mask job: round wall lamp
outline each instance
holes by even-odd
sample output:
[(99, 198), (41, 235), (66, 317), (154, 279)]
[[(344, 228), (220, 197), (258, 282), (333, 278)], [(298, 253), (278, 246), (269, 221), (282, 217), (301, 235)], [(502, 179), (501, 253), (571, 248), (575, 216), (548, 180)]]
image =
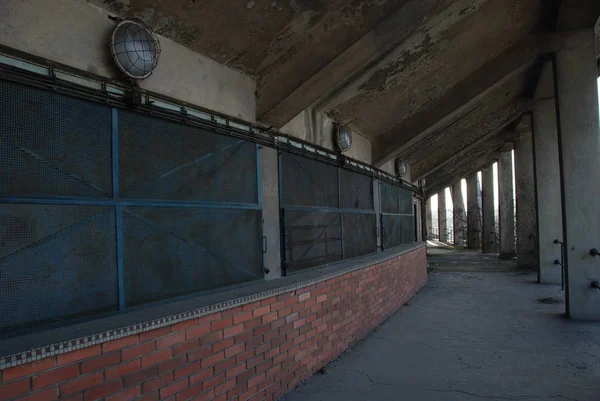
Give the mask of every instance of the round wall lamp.
[(350, 150), (352, 146), (352, 133), (350, 129), (346, 125), (340, 124), (337, 128), (335, 137), (337, 148), (342, 152), (346, 152)]
[(128, 77), (135, 80), (140, 80), (149, 77), (157, 66), (161, 50), (159, 41), (153, 30), (140, 20), (134, 19), (126, 19), (118, 22), (111, 35), (109, 42), (111, 53), (114, 61), (119, 69)]
[(395, 161), (395, 171), (398, 177), (403, 177), (407, 174), (408, 170), (408, 169), (407, 165), (405, 161), (399, 158), (398, 157)]

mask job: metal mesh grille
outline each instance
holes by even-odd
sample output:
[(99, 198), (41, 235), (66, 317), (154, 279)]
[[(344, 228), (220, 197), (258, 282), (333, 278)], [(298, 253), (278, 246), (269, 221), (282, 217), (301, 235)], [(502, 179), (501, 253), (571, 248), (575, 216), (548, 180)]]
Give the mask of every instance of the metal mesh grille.
[(125, 285), (125, 298), (128, 306), (251, 281), (263, 278), (260, 248), (260, 211), (215, 209), (166, 208), (132, 207), (123, 209)]
[(343, 213), (343, 220), (344, 248), (344, 258), (351, 258), (376, 252), (377, 250), (376, 225), (376, 214), (352, 213)]
[(67, 97), (59, 94), (0, 80), (0, 196), (33, 196), (42, 197), (46, 195), (96, 197), (110, 197), (112, 193), (111, 172), (111, 110), (107, 107)]
[(381, 213), (399, 213), (398, 194), (399, 188), (385, 182), (381, 182)]
[(283, 204), (286, 205), (324, 207), (337, 208), (339, 203), (338, 194), (338, 173), (337, 168), (323, 163), (292, 154), (284, 153), (282, 159)]
[(341, 222), (339, 213), (304, 212), (296, 211), (286, 211), (285, 220), (285, 228), (286, 256), (288, 273), (321, 265), (342, 259)]
[(340, 170), (340, 188), (341, 208), (350, 209), (366, 209), (373, 210), (374, 206), (373, 191), (373, 186), (372, 179), (367, 176), (346, 170)]
[(214, 134), (197, 128), (186, 126), (173, 122), (130, 112), (120, 112), (119, 117), (119, 161), (120, 169), (119, 180), (121, 197), (132, 198), (161, 199), (253, 203), (257, 202), (257, 167), (256, 145), (246, 141)]
[(414, 242), (414, 216), (410, 215), (382, 215), (383, 248), (386, 249), (403, 244)]
[(3, 336), (10, 331), (79, 316), (117, 309), (118, 304), (117, 277), (115, 242), (115, 216), (113, 207), (97, 206), (53, 205), (14, 205), (0, 204), (0, 306), (0, 332)]
[(399, 214), (414, 214), (413, 206), (414, 202), (413, 201), (413, 196), (412, 192), (402, 188), (398, 188), (399, 200)]

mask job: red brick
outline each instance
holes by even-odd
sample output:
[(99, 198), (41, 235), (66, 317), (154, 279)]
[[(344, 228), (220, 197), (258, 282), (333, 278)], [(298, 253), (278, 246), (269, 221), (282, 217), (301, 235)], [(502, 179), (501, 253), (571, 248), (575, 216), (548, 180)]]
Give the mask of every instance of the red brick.
[(254, 349), (251, 349), (241, 354), (238, 354), (236, 357), (236, 363), (239, 363), (247, 360), (255, 356), (255, 352)]
[(177, 333), (178, 332), (183, 331), (188, 328), (199, 325), (198, 324), (198, 318), (195, 318), (187, 320), (171, 325), (170, 331), (173, 333)]
[[(83, 393), (79, 393), (71, 396), (67, 396), (67, 397), (61, 395), (60, 400), (61, 401), (83, 401)], [(135, 400), (138, 401), (140, 400)]]
[[(216, 401), (214, 398), (214, 390), (210, 390), (192, 399), (191, 401)], [(231, 400), (229, 401), (233, 401), (235, 400)]]
[(249, 331), (245, 331), (239, 334), (234, 337), (234, 342), (237, 343), (235, 344), (244, 342), (251, 338), (253, 334), (253, 331), (251, 330), (247, 330)]
[(261, 354), (251, 359), (246, 362), (248, 368), (252, 368), (259, 364), (264, 360), (264, 356)]
[(123, 391), (113, 396), (108, 397), (105, 401), (130, 401), (137, 397), (141, 395), (141, 390), (140, 386), (138, 386)]
[(174, 375), (175, 380), (178, 380), (182, 378), (190, 376), (192, 374), (201, 370), (201, 363), (199, 362), (196, 362), (192, 363), (175, 370)]
[(212, 346), (208, 345), (207, 345), (195, 351), (188, 353), (188, 362), (192, 362), (196, 360), (200, 360), (205, 358), (213, 354), (212, 350)]
[(206, 391), (210, 389), (215, 387), (220, 384), (225, 380), (225, 374), (221, 373), (203, 382), (203, 390)]
[(247, 341), (247, 348), (251, 348), (256, 347), (261, 344), (263, 343), (263, 336), (261, 335), (254, 337)]
[(230, 368), (236, 365), (235, 358), (231, 358), (231, 359), (226, 360), (216, 365), (215, 364), (214, 371), (215, 369), (215, 374), (218, 374), (224, 372)]
[(285, 319), (286, 323), (290, 323), (295, 321), (298, 320), (299, 316), (298, 312), (291, 314), (287, 316), (286, 317)]
[(138, 336), (139, 335), (135, 334), (107, 342), (102, 345), (102, 352), (105, 353), (137, 344), (138, 342)]
[(163, 399), (179, 392), (187, 388), (188, 388), (188, 381), (187, 379), (183, 379), (168, 386), (164, 388), (160, 389), (160, 391), (159, 391), (161, 399)]
[(142, 383), (142, 393), (148, 393), (157, 390), (161, 389), (173, 382), (173, 373), (169, 371), (169, 373), (156, 377), (149, 381)]
[(254, 336), (259, 336), (269, 331), (270, 327), (267, 325), (262, 325), (264, 326), (260, 326), (255, 329), (254, 330)]
[(243, 307), (241, 306), (236, 307), (232, 308), (222, 311), (222, 317), (226, 317), (235, 315), (240, 313), (243, 311)]
[(239, 324), (239, 325), (232, 326), (224, 329), (223, 332), (225, 338), (235, 336), (235, 335), (240, 333), (243, 332), (243, 324)]
[(247, 390), (247, 383), (245, 382), (240, 384), (238, 380), (238, 385), (231, 390), (227, 392), (227, 397), (228, 399), (232, 399)]
[(156, 339), (156, 350), (174, 346), (175, 345), (184, 341), (185, 339), (185, 334), (184, 332), (180, 332)]
[(202, 367), (205, 368), (213, 366), (224, 359), (224, 352), (222, 351), (218, 353), (206, 358), (201, 361), (202, 363)]
[(124, 361), (142, 356), (143, 355), (148, 354), (155, 351), (155, 346), (154, 342), (147, 342), (149, 343), (141, 344), (136, 346), (132, 346), (121, 350), (122, 361)]
[(151, 366), (153, 367), (146, 368), (128, 375), (123, 378), (124, 383), (125, 387), (129, 387), (136, 384), (144, 382), (153, 378), (157, 376), (158, 372), (158, 366)]
[(32, 389), (36, 390), (42, 388), (73, 378), (79, 375), (79, 368), (78, 364), (73, 364), (67, 366), (49, 371), (36, 375), (32, 377)]
[(143, 397), (137, 399), (134, 401), (158, 401), (159, 399), (159, 395), (158, 391), (143, 396)]
[(201, 325), (190, 328), (186, 331), (186, 339), (190, 339), (194, 338), (201, 337), (211, 332), (210, 324), (203, 324), (205, 325)]
[(225, 350), (225, 357), (228, 358), (236, 355), (244, 351), (245, 351), (246, 348), (244, 343), (236, 345)]
[(212, 344), (219, 341), (223, 339), (223, 333), (222, 331), (219, 331), (208, 334), (200, 339), (200, 345), (202, 346)]
[(170, 371), (174, 371), (177, 368), (186, 364), (187, 363), (187, 359), (185, 355), (183, 355), (178, 357), (172, 358), (166, 361), (159, 364), (158, 366), (159, 370), (159, 374), (165, 373)]
[(262, 324), (267, 324), (277, 320), (277, 312), (273, 312), (266, 315), (262, 316)]
[(253, 314), (252, 311), (249, 311), (233, 316), (233, 323), (237, 325), (238, 324), (243, 323), (252, 319), (253, 318)]
[(244, 330), (250, 330), (260, 326), (262, 324), (262, 320), (261, 317), (257, 317), (253, 319), (244, 323)]
[(260, 301), (257, 301), (243, 305), (243, 311), (252, 310), (259, 307), (260, 305)]
[(78, 392), (100, 384), (104, 381), (102, 372), (98, 372), (90, 375), (84, 376), (74, 380), (64, 383), (59, 386), (61, 395), (66, 395)]
[(233, 378), (215, 387), (215, 394), (218, 395), (222, 394), (232, 389), (236, 386), (236, 382), (235, 378)]
[(134, 372), (141, 368), (141, 359), (136, 359), (105, 370), (105, 379), (108, 380), (115, 378), (124, 376)]
[(234, 378), (239, 374), (240, 374), (246, 370), (246, 364), (242, 363), (230, 369), (226, 372), (226, 379), (229, 379)]
[(139, 342), (143, 342), (160, 337), (164, 336), (170, 333), (170, 327), (166, 326), (168, 327), (164, 327), (144, 332), (139, 334)]
[(58, 395), (56, 386), (52, 388), (48, 389), (36, 393), (30, 394), (27, 396), (19, 399), (19, 401), (52, 401), (57, 399)]
[(114, 381), (105, 383), (92, 389), (88, 390), (84, 392), (84, 401), (90, 401), (97, 400), (111, 394), (113, 394), (122, 389), (122, 384), (121, 380), (116, 380)]
[(63, 354), (57, 355), (57, 361), (59, 365), (63, 365), (78, 361), (95, 356), (101, 354), (101, 346), (99, 345), (92, 346), (73, 351)]
[(253, 312), (253, 316), (256, 317), (262, 316), (268, 314), (270, 311), (270, 306), (268, 305), (254, 309)]
[(239, 401), (246, 401), (256, 394), (257, 392), (257, 388), (255, 387), (250, 387), (247, 391), (239, 396)]
[(291, 307), (286, 307), (277, 311), (278, 315), (280, 318), (288, 315), (293, 312)]
[(24, 394), (30, 391), (30, 380), (28, 379), (24, 379), (0, 386), (0, 400), (3, 401), (16, 396)]
[(108, 366), (114, 365), (120, 363), (121, 359), (120, 352), (116, 351), (111, 353), (102, 355), (102, 356), (84, 361), (81, 364), (81, 370), (82, 374), (99, 371)]
[(172, 349), (164, 349), (166, 350), (159, 351), (142, 357), (142, 367), (146, 367), (166, 360), (172, 357)]
[(217, 343), (213, 344), (213, 353), (216, 353), (223, 350), (228, 348), (234, 345), (234, 341), (232, 338), (228, 338)]
[(211, 368), (209, 368), (191, 376), (190, 377), (190, 385), (194, 385), (200, 383), (201, 383), (208, 379), (214, 375), (214, 370)]
[(294, 329), (296, 329), (302, 326), (306, 323), (306, 321), (305, 317), (294, 322), (293, 325)]
[(218, 320), (220, 320), (222, 316), (222, 314), (221, 312), (217, 312), (207, 315), (203, 316), (198, 319), (199, 320), (199, 324), (209, 323)]
[(195, 339), (189, 340), (178, 344), (173, 347), (173, 356), (177, 356), (185, 353), (189, 351), (195, 350), (199, 348), (199, 341), (196, 337)]
[(56, 366), (56, 362), (55, 357), (50, 357), (37, 361), (28, 363), (18, 366), (10, 368), (4, 370), (2, 375), (4, 383), (20, 377), (28, 376), (34, 373), (50, 369)]
[(260, 374), (248, 380), (248, 387), (253, 387), (265, 379), (265, 374), (263, 373)]
[(190, 386), (189, 388), (185, 389), (177, 394), (176, 399), (179, 401), (184, 401), (190, 400), (190, 397), (193, 397), (198, 395), (202, 393), (202, 384), (198, 384), (200, 385)]
[(211, 323), (211, 331), (218, 331), (233, 325), (233, 319), (232, 317), (228, 317), (221, 320), (217, 321)]

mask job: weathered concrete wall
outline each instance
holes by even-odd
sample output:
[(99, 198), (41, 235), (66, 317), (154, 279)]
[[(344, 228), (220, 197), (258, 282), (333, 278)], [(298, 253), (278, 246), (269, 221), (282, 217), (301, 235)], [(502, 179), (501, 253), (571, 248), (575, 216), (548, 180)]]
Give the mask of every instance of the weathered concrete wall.
[[(324, 114), (313, 109), (309, 108), (302, 112), (280, 129), (283, 133), (294, 136), (326, 148), (332, 150), (336, 150), (335, 139), (335, 125), (332, 119), (331, 119)], [(353, 132), (352, 138), (353, 142), (351, 149), (343, 154), (344, 155), (366, 163), (371, 164), (372, 160), (371, 153), (371, 142), (365, 138)]]
[(499, 197), (499, 215), (500, 257), (504, 259), (510, 259), (514, 257), (515, 253), (514, 197), (512, 152), (503, 152), (499, 160), (498, 165)]
[(517, 218), (516, 222), (517, 232), (517, 262), (520, 267), (533, 267), (537, 265), (537, 257), (535, 252), (537, 227), (536, 218), (536, 207), (534, 183), (533, 154), (531, 132), (523, 134), (519, 140), (515, 143), (515, 173), (516, 195), (516, 204)]
[(431, 198), (428, 198), (426, 202), (426, 223), (427, 235), (427, 239), (432, 240), (433, 238), (432, 233), (433, 235), (433, 219), (431, 205)]
[(468, 229), (468, 245), (469, 249), (480, 249), (481, 237), (481, 208), (479, 203), (480, 193), (480, 189), (478, 181), (478, 173), (474, 173), (467, 178), (467, 215), (468, 221), (467, 225)]
[(448, 241), (447, 213), (446, 198), (446, 193), (445, 188), (438, 193), (438, 217), (439, 239), (440, 242), (444, 242)]
[[(19, 50), (79, 69), (106, 77), (115, 78), (121, 75), (112, 62), (107, 41), (116, 23), (108, 19), (108, 12), (87, 2), (74, 0), (2, 0), (0, 4), (0, 43)], [(166, 38), (160, 37), (162, 52), (158, 66), (153, 75), (140, 83), (140, 87), (195, 105), (250, 121), (256, 121), (255, 83), (251, 78), (239, 73)]]
[(458, 246), (464, 246), (466, 242), (466, 214), (463, 195), (462, 192), (462, 186), (461, 179), (452, 186), (453, 213), (454, 244)]
[(482, 170), (482, 190), (483, 206), (482, 210), (483, 218), (483, 253), (497, 253), (496, 244), (496, 231), (495, 224), (494, 201), (493, 169), (493, 165), (489, 165), (488, 167)]

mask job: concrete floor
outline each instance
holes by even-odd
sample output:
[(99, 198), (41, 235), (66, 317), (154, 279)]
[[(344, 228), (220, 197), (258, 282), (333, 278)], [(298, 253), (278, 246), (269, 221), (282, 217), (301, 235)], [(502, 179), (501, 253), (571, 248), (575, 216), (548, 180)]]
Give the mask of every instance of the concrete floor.
[[(383, 400), (430, 401), (508, 400), (530, 401), (539, 400), (561, 400), (600, 401), (600, 323), (567, 321), (563, 316), (564, 308), (560, 287), (535, 284), (535, 274), (524, 272), (487, 272), (496, 263), (480, 255), (479, 271), (451, 271), (450, 265), (456, 265), (451, 254), (434, 252), (430, 260), (446, 270), (431, 272), (428, 284), (420, 293), (365, 340), (326, 368), (324, 374), (315, 376), (285, 397), (285, 401), (353, 401)], [(477, 254), (470, 254), (471, 262), (477, 259)], [(460, 251), (455, 257), (462, 258)], [(437, 262), (445, 258), (447, 262)]]

